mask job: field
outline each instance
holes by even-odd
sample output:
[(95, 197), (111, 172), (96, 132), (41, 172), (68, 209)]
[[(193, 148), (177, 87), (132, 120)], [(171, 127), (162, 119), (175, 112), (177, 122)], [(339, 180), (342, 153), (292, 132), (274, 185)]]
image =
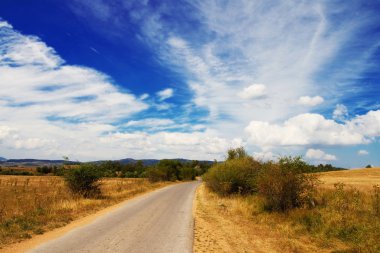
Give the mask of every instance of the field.
[(380, 248), (378, 240), (380, 236), (380, 218), (379, 211), (380, 205), (379, 188), (375, 188), (374, 185), (380, 185), (380, 169), (361, 169), (356, 170), (320, 173), (319, 178), (324, 183), (320, 185), (318, 195), (318, 206), (312, 209), (302, 208), (291, 210), (285, 213), (263, 211), (263, 201), (257, 196), (253, 195), (245, 196), (235, 195), (223, 197), (212, 192), (203, 185), (198, 190), (196, 195), (194, 252), (323, 252), (379, 252)]
[(373, 185), (380, 184), (380, 168), (370, 168), (366, 169), (359, 169), (339, 171), (333, 171), (329, 172), (319, 173), (319, 179), (323, 182), (322, 187), (332, 189), (334, 188), (334, 184), (339, 182), (347, 185), (348, 186), (354, 187), (362, 191), (369, 191), (373, 189)]
[(34, 235), (43, 233), (50, 230), (66, 225), (71, 221), (95, 212), (103, 208), (117, 203), (147, 191), (161, 187), (168, 184), (160, 182), (156, 183), (151, 183), (145, 179), (137, 179), (109, 178), (101, 180), (101, 197), (96, 199), (86, 199), (82, 197), (73, 195), (68, 189), (61, 177), (49, 176), (0, 176), (0, 249), (6, 245), (30, 238)]

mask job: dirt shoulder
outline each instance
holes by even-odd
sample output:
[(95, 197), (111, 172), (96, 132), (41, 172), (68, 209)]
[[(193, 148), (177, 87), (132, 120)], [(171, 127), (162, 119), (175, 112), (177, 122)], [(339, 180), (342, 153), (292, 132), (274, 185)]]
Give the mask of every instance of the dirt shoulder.
[(251, 205), (254, 205), (250, 200), (239, 197), (220, 197), (213, 193), (209, 192), (202, 184), (197, 191), (195, 203), (195, 218), (194, 253), (210, 252), (227, 252), (231, 253), (240, 252), (244, 253), (251, 252), (331, 252), (331, 248), (327, 245), (321, 245), (304, 235), (295, 233), (292, 225), (287, 223), (281, 224), (275, 224), (269, 215), (255, 215), (252, 211)]

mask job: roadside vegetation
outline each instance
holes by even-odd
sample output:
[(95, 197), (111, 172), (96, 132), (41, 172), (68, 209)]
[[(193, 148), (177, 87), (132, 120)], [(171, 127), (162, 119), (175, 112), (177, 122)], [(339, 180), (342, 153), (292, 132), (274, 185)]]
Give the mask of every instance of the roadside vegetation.
[[(276, 161), (263, 162), (257, 161), (245, 153), (243, 148), (228, 151), (226, 162), (214, 165), (203, 177), (205, 185), (198, 190), (197, 201), (195, 239), (195, 252), (318, 252), (380, 252), (380, 218), (379, 213), (380, 207), (380, 169), (365, 169), (361, 171), (372, 170), (375, 179), (369, 184), (365, 181), (366, 187), (355, 187), (359, 183), (353, 179), (340, 182), (342, 175), (359, 175), (360, 171), (352, 171), (339, 170), (334, 172), (320, 173), (318, 167), (323, 171), (327, 166), (313, 166), (306, 163), (299, 157), (284, 157)], [(327, 186), (322, 183), (330, 174), (330, 180)]]
[(174, 160), (163, 160), (153, 166), (145, 166), (140, 162), (124, 165), (118, 162), (110, 161), (95, 163), (81, 163), (76, 165), (48, 166), (40, 167), (33, 171), (29, 169), (28, 173), (37, 173), (44, 176), (0, 175), (0, 248), (9, 244), (29, 238), (37, 234), (41, 234), (52, 229), (63, 226), (71, 221), (87, 215), (101, 209), (137, 195), (169, 184), (179, 180), (192, 180), (197, 176), (207, 170), (210, 165), (200, 163), (196, 161), (189, 163), (184, 163)]

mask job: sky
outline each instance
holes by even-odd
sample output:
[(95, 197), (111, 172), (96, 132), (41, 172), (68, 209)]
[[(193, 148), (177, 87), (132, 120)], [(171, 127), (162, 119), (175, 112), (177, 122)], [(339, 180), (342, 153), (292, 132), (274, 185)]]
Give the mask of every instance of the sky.
[(66, 155), (72, 160), (87, 161), (104, 159), (141, 158), (154, 158), (223, 159), (228, 148), (244, 146), (249, 153), (260, 160), (274, 159), (286, 155), (299, 155), (312, 164), (326, 163), (349, 168), (371, 165), (380, 166), (380, 30), (380, 1), (326, 1), (186, 0), (64, 0), (0, 0), (0, 156), (7, 158), (32, 158), (59, 159)]

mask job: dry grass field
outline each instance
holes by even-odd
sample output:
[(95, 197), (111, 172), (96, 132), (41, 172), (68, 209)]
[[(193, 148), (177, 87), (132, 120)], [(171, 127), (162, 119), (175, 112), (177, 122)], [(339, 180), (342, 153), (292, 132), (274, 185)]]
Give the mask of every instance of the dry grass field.
[(45, 232), (65, 225), (71, 221), (95, 212), (103, 208), (117, 203), (141, 193), (161, 187), (169, 183), (151, 183), (147, 180), (143, 179), (132, 179), (112, 178), (102, 179), (101, 184), (102, 197), (95, 199), (86, 199), (72, 194), (67, 188), (61, 177), (47, 176), (0, 176), (0, 248), (15, 242), (30, 238), (36, 234), (41, 234)]
[(351, 186), (363, 191), (368, 191), (372, 190), (373, 186), (377, 184), (380, 185), (380, 168), (368, 168), (364, 169), (359, 169), (339, 171), (333, 171), (329, 172), (319, 173), (319, 178), (323, 184), (320, 186), (327, 188), (332, 189), (334, 188), (334, 184), (339, 183), (343, 183), (348, 186)]
[[(234, 195), (226, 197), (222, 197), (210, 191), (203, 185), (198, 189), (195, 202), (195, 229), (194, 252), (291, 252), (379, 252), (380, 246), (378, 239), (380, 235), (380, 220), (379, 209), (380, 205), (379, 188), (376, 195), (374, 185), (380, 184), (380, 169), (362, 169), (356, 170), (320, 173), (320, 180), (324, 183), (319, 187), (318, 200), (318, 206), (313, 209), (302, 208), (292, 210), (286, 213), (268, 212), (264, 210), (262, 199), (255, 195), (247, 196)], [(334, 187), (335, 183), (345, 183), (339, 184)]]

